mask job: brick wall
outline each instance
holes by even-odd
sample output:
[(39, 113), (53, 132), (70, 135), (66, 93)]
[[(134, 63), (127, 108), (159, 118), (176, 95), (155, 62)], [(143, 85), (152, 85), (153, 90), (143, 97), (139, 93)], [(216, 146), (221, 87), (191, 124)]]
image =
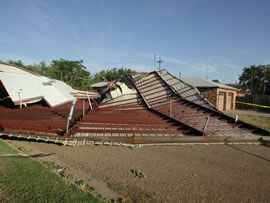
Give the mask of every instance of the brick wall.
[(200, 92), (212, 105), (216, 106), (217, 102), (217, 88), (197, 88)]
[[(226, 110), (224, 111), (231, 109), (235, 109), (235, 103), (236, 99), (237, 91), (233, 90), (218, 88), (197, 88), (206, 99), (212, 104), (216, 107), (217, 107), (218, 97), (219, 92), (224, 92), (224, 107), (221, 109), (218, 110)], [(233, 96), (231, 105), (227, 105), (227, 102), (229, 93), (233, 94)]]

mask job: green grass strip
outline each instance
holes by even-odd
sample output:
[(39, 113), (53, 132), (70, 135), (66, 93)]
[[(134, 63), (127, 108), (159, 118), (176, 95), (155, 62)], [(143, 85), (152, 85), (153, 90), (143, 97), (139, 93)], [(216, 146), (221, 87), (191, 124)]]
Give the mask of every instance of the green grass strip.
[[(244, 114), (238, 114), (239, 116), (239, 120), (240, 120), (253, 125), (266, 130), (270, 130), (270, 117), (259, 116)], [(225, 112), (225, 114), (233, 118), (235, 118), (235, 114), (237, 113), (231, 113), (231, 112), (229, 113)]]
[(102, 200), (80, 189), (74, 185), (62, 180), (59, 176), (55, 174), (45, 167), (39, 162), (28, 157), (20, 156), (15, 155), (19, 153), (16, 150), (10, 147), (0, 139), (0, 202), (102, 202)]

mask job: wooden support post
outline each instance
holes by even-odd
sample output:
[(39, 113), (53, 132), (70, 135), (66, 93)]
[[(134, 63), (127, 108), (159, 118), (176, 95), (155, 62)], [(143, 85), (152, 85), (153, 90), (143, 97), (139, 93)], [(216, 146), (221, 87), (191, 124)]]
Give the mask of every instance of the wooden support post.
[(89, 94), (87, 92), (87, 95), (89, 103), (91, 109), (92, 111), (92, 106)]

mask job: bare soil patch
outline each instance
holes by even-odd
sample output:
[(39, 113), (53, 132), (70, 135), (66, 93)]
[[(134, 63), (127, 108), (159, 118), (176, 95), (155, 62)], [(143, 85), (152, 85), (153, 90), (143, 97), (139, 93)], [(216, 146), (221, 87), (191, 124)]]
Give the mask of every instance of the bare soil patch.
[[(177, 202), (181, 201), (188, 202), (202, 201), (225, 202), (248, 202), (246, 201), (256, 202), (261, 201), (266, 202), (270, 201), (270, 148), (266, 146), (256, 145), (196, 145), (174, 146), (152, 146), (135, 149), (131, 149), (126, 147), (106, 146), (69, 147), (52, 144), (11, 140), (13, 141), (7, 141), (17, 147), (30, 147), (32, 155), (38, 154), (37, 159), (45, 161), (53, 161), (63, 166), (68, 167), (74, 178), (87, 180), (90, 186), (94, 187), (98, 193), (108, 198), (114, 198), (125, 197), (126, 201), (131, 202), (135, 201), (158, 202)], [(134, 176), (130, 170), (138, 170), (146, 174), (148, 178), (139, 178)]]

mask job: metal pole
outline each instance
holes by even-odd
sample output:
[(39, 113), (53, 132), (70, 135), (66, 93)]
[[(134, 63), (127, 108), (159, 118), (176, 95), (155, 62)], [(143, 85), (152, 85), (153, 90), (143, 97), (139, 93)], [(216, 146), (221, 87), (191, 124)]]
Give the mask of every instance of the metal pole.
[(164, 61), (161, 60), (161, 56), (159, 56), (159, 60), (156, 62), (159, 63), (159, 72), (161, 69), (161, 63)]
[(251, 74), (251, 89), (250, 90), (252, 96), (253, 90), (253, 78)]
[(169, 98), (169, 114), (171, 118), (172, 113), (172, 109), (171, 105), (172, 101), (171, 103), (171, 98)]
[(265, 82), (266, 84), (266, 66), (264, 66), (264, 82), (263, 95), (265, 95), (266, 87)]
[(161, 56), (159, 56), (159, 72), (161, 69)]
[(155, 72), (156, 66), (156, 54), (154, 54), (154, 61), (153, 66)]
[(73, 113), (76, 102), (76, 98), (75, 100), (73, 100), (70, 111), (67, 121), (66, 132), (67, 133), (68, 133), (69, 127), (69, 123), (72, 118)]
[(207, 118), (207, 119), (206, 123), (204, 127), (203, 131), (204, 135), (207, 128), (210, 118), (209, 116), (205, 118)]
[(83, 98), (83, 118), (85, 115), (85, 100)]
[(235, 119), (234, 128), (236, 126), (238, 119), (238, 114), (235, 115)]

